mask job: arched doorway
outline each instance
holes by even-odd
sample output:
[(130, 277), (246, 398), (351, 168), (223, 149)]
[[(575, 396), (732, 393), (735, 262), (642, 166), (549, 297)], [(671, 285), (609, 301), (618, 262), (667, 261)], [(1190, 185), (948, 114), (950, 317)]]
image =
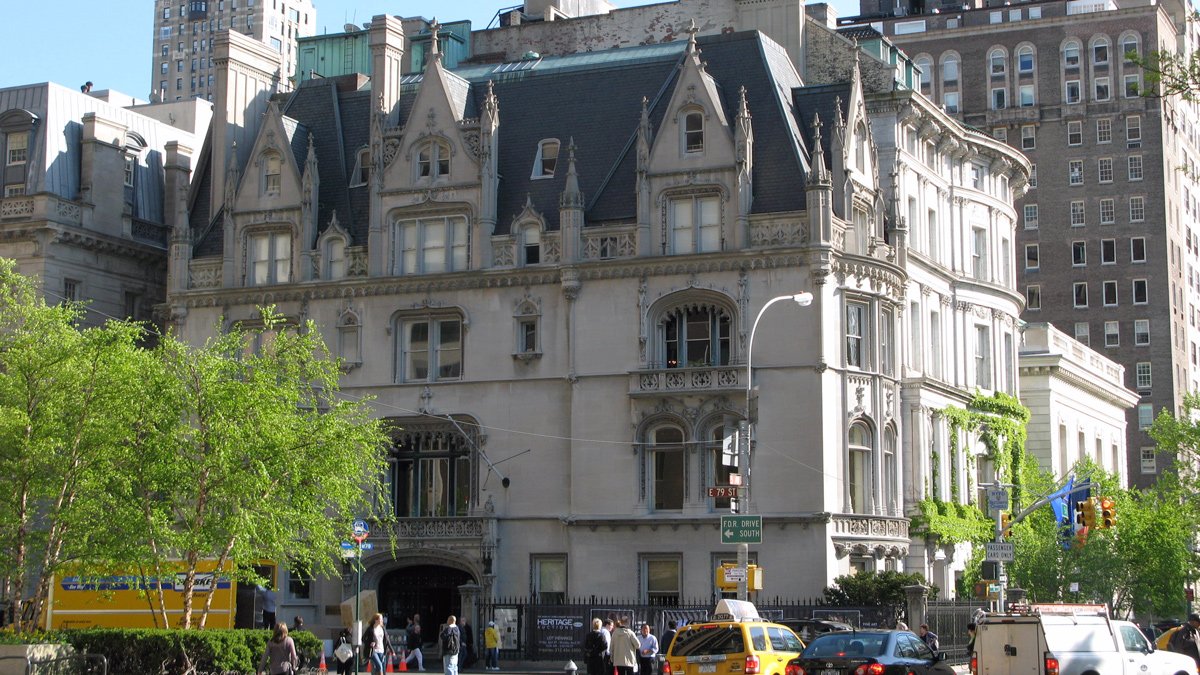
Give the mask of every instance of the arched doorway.
[(426, 643), (436, 640), (436, 630), (450, 614), (460, 615), (461, 611), (461, 601), (458, 586), (476, 582), (470, 573), (459, 569), (439, 565), (421, 564), (406, 567), (389, 572), (381, 578), (378, 587), (378, 596), (380, 611), (388, 615), (390, 628), (404, 628), (407, 619), (415, 613), (421, 615), (422, 634)]

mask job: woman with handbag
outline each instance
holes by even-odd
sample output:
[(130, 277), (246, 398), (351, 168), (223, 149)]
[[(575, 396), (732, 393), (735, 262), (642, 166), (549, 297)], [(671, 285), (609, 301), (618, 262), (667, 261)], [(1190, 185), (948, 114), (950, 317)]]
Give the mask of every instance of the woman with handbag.
[(387, 660), (395, 652), (385, 627), (382, 613), (376, 613), (364, 634), (362, 642), (364, 651), (368, 654), (374, 673), (384, 673)]
[(334, 656), (337, 661), (337, 675), (352, 675), (354, 668), (354, 650), (352, 642), (352, 636), (349, 628), (343, 628), (335, 642), (334, 649)]
[(298, 671), (298, 657), (293, 639), (288, 636), (288, 629), (285, 623), (276, 623), (273, 636), (268, 642), (260, 663), (259, 671), (263, 675), (290, 675)]

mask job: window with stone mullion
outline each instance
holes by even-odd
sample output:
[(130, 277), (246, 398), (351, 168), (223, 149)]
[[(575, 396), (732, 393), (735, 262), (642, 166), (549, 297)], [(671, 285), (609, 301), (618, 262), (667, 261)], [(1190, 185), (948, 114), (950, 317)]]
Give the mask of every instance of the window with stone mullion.
[(666, 368), (716, 366), (730, 364), (731, 324), (729, 317), (722, 308), (711, 305), (691, 305), (675, 309), (663, 320), (664, 350), (664, 364)]

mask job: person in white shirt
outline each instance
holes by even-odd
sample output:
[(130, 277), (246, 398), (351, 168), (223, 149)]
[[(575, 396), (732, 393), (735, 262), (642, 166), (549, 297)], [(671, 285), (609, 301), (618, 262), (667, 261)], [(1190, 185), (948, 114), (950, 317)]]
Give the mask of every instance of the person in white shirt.
[(647, 623), (641, 626), (639, 638), (639, 646), (638, 659), (639, 675), (653, 675), (659, 647), (657, 638), (652, 634), (650, 625)]

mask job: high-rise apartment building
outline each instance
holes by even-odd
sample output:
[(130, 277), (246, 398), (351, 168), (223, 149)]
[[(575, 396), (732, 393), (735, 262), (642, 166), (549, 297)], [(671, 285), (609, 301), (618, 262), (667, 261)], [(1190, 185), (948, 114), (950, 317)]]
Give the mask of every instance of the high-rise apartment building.
[(154, 31), (150, 92), (152, 100), (170, 101), (198, 97), (211, 100), (216, 87), (213, 45), (214, 38), (223, 30), (236, 31), (252, 38), (281, 55), (279, 79), (286, 81), (294, 75), (298, 58), (297, 38), (314, 35), (316, 22), (315, 9), (310, 0), (154, 0)]
[[(840, 22), (858, 32), (868, 25), (902, 47), (923, 71), (919, 89), (957, 118), (1023, 151), (1035, 166), (1034, 181), (1018, 204), (1017, 253), (1025, 321), (1047, 322), (1126, 367), (1126, 386), (1141, 396), (1126, 425), (1130, 484), (1147, 485), (1165, 467), (1146, 431), (1160, 409), (1175, 410), (1196, 379), (1199, 224), (1194, 166), (1197, 156), (1196, 104), (1176, 97), (1143, 96), (1148, 79), (1136, 59), (1160, 50), (1187, 55), (1195, 48), (1195, 20), (1182, 2), (1052, 0), (1045, 2), (940, 2), (862, 0), (862, 16)], [(1068, 445), (1075, 431), (1061, 428), (1054, 441)]]

